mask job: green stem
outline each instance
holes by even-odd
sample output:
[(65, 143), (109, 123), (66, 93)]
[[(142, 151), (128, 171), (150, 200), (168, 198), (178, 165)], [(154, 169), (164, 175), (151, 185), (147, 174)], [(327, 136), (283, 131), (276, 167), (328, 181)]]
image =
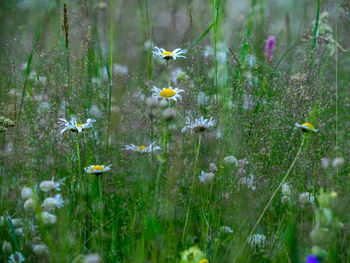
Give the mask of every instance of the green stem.
[(166, 60), (167, 73), (168, 81), (168, 89), (170, 86), (170, 73), (169, 64), (169, 60)]
[(196, 151), (195, 163), (194, 164), (192, 180), (191, 184), (191, 188), (189, 204), (188, 203), (186, 215), (185, 222), (183, 230), (182, 239), (182, 244), (183, 244), (186, 232), (186, 230), (189, 214), (191, 204), (192, 200), (192, 195), (194, 186), (194, 182), (196, 177), (196, 171), (198, 160), (199, 153), (201, 144), (201, 141), (202, 135), (200, 134), (199, 133), (198, 144)]
[(81, 192), (82, 189), (82, 183), (81, 166), (80, 151), (79, 138), (79, 134), (77, 131), (76, 135), (77, 133), (76, 140), (76, 147), (78, 162), (78, 166), (79, 182), (79, 188)]
[(298, 151), (294, 159), (287, 172), (283, 178), (278, 186), (273, 193), (268, 202), (263, 210), (254, 226), (249, 234), (246, 239), (236, 256), (233, 262), (236, 262), (238, 258), (243, 250), (249, 239), (254, 232), (256, 228), (259, 224), (272, 201), (281, 187), (286, 181), (297, 159), (301, 151), (305, 141), (305, 135), (304, 135)]
[(102, 197), (101, 180), (101, 175), (96, 175), (96, 180), (98, 195), (98, 205), (99, 223), (100, 236), (99, 241), (100, 249), (102, 249), (102, 245), (103, 227), (103, 202)]
[(314, 63), (314, 54), (317, 41), (317, 36), (319, 21), (320, 8), (321, 0), (318, 0), (317, 3), (316, 17), (315, 22), (313, 37), (312, 45), (311, 56), (311, 69)]

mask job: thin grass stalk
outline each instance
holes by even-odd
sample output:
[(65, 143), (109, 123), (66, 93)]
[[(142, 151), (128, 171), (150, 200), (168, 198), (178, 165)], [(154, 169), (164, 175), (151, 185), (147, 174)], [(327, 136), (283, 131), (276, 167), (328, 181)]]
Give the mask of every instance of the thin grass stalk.
[(259, 217), (249, 234), (245, 240), (245, 241), (236, 255), (236, 256), (233, 261), (233, 262), (237, 262), (237, 260), (245, 247), (246, 244), (248, 243), (249, 239), (254, 232), (256, 228), (259, 224), (272, 201), (278, 192), (279, 190), (286, 181), (293, 167), (301, 152), (303, 145), (304, 145), (306, 136), (304, 135), (301, 143), (297, 153), (294, 159), (287, 172), (283, 178), (280, 183), (271, 196), (269, 200)]
[(80, 149), (79, 134), (77, 131), (76, 136), (76, 147), (78, 163), (78, 167), (79, 183), (79, 191), (82, 191), (82, 181), (81, 166)]
[(167, 77), (168, 89), (170, 86), (170, 73), (169, 64), (169, 60), (166, 60), (167, 75)]
[(185, 237), (188, 220), (190, 209), (190, 208), (192, 201), (192, 197), (194, 185), (195, 180), (196, 176), (196, 171), (198, 160), (201, 143), (202, 136), (203, 135), (199, 134), (198, 143), (196, 151), (195, 160), (194, 164), (192, 180), (191, 184), (190, 199), (187, 208), (185, 220), (182, 237), (182, 244), (184, 243), (184, 239)]
[(111, 10), (110, 17), (110, 21), (111, 19), (110, 26), (110, 56), (109, 75), (109, 81), (110, 81), (109, 85), (108, 104), (108, 119), (107, 117), (108, 123), (106, 140), (107, 154), (108, 152), (109, 139), (110, 127), (111, 105), (112, 96), (113, 80), (113, 34), (113, 0), (111, 0), (110, 3), (110, 12)]
[(316, 13), (315, 24), (314, 28), (312, 44), (311, 55), (311, 66), (310, 70), (311, 70), (314, 64), (314, 56), (317, 40), (317, 35), (318, 31), (319, 21), (320, 10), (321, 0), (317, 0), (317, 8)]
[(101, 179), (102, 175), (95, 175), (97, 192), (98, 194), (98, 202), (97, 209), (96, 213), (98, 214), (99, 222), (99, 247), (102, 252), (102, 246), (103, 228), (103, 203), (102, 196)]

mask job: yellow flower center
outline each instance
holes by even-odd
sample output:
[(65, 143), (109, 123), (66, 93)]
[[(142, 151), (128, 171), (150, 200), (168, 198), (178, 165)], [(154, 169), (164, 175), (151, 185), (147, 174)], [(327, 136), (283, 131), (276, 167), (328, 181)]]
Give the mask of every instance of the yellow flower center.
[(94, 173), (96, 169), (97, 170), (102, 172), (103, 170), (104, 172), (104, 167), (103, 167), (99, 165), (97, 165), (93, 166), (90, 170), (90, 172)]
[(312, 124), (308, 123), (304, 123), (301, 125), (306, 126), (309, 128), (314, 130), (315, 128)]
[(77, 127), (82, 127), (82, 124), (77, 124)]
[(201, 263), (208, 263), (210, 262), (206, 259), (202, 259), (198, 262)]
[(145, 150), (146, 148), (146, 147), (142, 145), (140, 146), (139, 147), (140, 152), (141, 150)]
[(161, 54), (164, 56), (167, 56), (172, 55), (174, 54), (170, 51), (165, 51)]
[(169, 88), (165, 88), (167, 89), (163, 89), (160, 93), (161, 98), (162, 97), (169, 98), (174, 96), (175, 95), (175, 91)]

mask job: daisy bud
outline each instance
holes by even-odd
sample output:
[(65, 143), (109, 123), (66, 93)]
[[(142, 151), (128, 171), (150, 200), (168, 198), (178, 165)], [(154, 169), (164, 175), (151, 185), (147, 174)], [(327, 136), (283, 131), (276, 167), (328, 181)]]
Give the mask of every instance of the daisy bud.
[(217, 165), (216, 167), (215, 163), (210, 163), (209, 168), (210, 172), (212, 173), (216, 173), (218, 170)]
[(57, 219), (58, 218), (54, 215), (48, 212), (42, 212), (41, 216), (42, 220), (45, 225), (52, 225), (56, 223)]
[(26, 200), (30, 198), (32, 194), (32, 189), (28, 187), (23, 187), (21, 192), (21, 196), (23, 200)]
[(52, 191), (50, 190), (55, 189), (55, 183), (52, 181), (42, 181), (39, 186), (42, 191), (47, 192)]
[(48, 247), (44, 244), (37, 244), (32, 246), (33, 253), (39, 256), (41, 256), (46, 254), (50, 251), (48, 251)]
[(10, 253), (12, 250), (12, 246), (9, 242), (5, 240), (3, 244), (2, 249), (3, 253)]
[(88, 254), (90, 255), (86, 255), (83, 262), (86, 263), (99, 263), (101, 261), (101, 257), (97, 254)]
[(33, 212), (35, 209), (35, 203), (32, 198), (30, 198), (26, 200), (23, 206), (25, 211), (28, 212)]
[(226, 156), (224, 159), (224, 163), (228, 165), (233, 165), (231, 164), (237, 165), (238, 163), (237, 159), (233, 156)]
[(332, 165), (334, 168), (338, 168), (344, 165), (344, 159), (342, 158), (335, 158), (332, 163)]

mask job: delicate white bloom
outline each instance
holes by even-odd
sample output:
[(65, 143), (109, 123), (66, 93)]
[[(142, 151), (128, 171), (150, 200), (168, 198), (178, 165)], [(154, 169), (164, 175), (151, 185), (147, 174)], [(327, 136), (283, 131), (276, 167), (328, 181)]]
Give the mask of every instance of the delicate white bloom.
[(315, 204), (314, 199), (314, 195), (312, 193), (308, 192), (303, 192), (305, 193), (300, 194), (299, 198), (299, 202), (304, 205), (309, 204), (310, 204), (314, 205)]
[(254, 191), (256, 188), (254, 184), (254, 176), (253, 174), (249, 174), (249, 176), (240, 178), (239, 182), (237, 182), (241, 185), (246, 185), (246, 186)]
[(33, 212), (35, 209), (35, 204), (32, 198), (30, 198), (26, 200), (23, 206), (25, 211), (29, 212)]
[(117, 74), (124, 75), (128, 74), (128, 67), (114, 63), (113, 66), (113, 74)]
[(84, 129), (91, 128), (93, 127), (93, 122), (94, 124), (95, 120), (89, 119), (87, 119), (86, 123), (78, 123), (75, 117), (72, 117), (70, 121), (67, 120), (63, 118), (59, 118), (60, 121), (63, 128), (61, 131), (61, 133), (62, 133), (68, 130), (75, 132), (81, 133)]
[(281, 202), (284, 204), (286, 204), (290, 202), (291, 200), (289, 196), (284, 196), (281, 198)]
[(313, 132), (317, 132), (318, 130), (319, 129), (315, 129), (315, 128), (312, 124), (308, 123), (306, 123), (300, 124), (296, 123), (295, 126), (302, 129), (303, 132), (311, 131)]
[(41, 213), (41, 217), (42, 221), (45, 225), (52, 225), (56, 223), (57, 219), (57, 217), (55, 215), (45, 211)]
[(50, 190), (57, 189), (55, 190), (60, 191), (60, 187), (63, 183), (63, 181), (67, 178), (64, 178), (57, 182), (54, 181), (54, 176), (51, 181), (47, 180), (41, 182), (39, 186), (42, 191), (47, 192), (52, 191)]
[(215, 163), (211, 163), (210, 162), (209, 167), (210, 172), (215, 174), (218, 170), (218, 169)]
[(29, 187), (23, 187), (21, 192), (21, 196), (23, 200), (26, 200), (30, 198), (32, 194), (32, 189)]
[(32, 247), (33, 253), (39, 256), (41, 256), (47, 254), (48, 254), (49, 251), (47, 246), (44, 244), (33, 244)]
[(11, 243), (5, 240), (3, 244), (2, 249), (3, 253), (10, 253), (12, 251), (12, 247)]
[(104, 165), (91, 165), (89, 166), (84, 168), (85, 172), (91, 174), (100, 175), (105, 172), (109, 171), (111, 169), (111, 165), (106, 166)]
[(193, 131), (196, 132), (202, 132), (206, 130), (211, 127), (215, 126), (216, 122), (212, 117), (209, 119), (204, 119), (204, 117), (203, 116), (198, 119), (194, 119), (191, 117), (186, 117), (186, 123), (184, 128), (182, 128), (182, 132), (184, 132), (187, 130)]
[(19, 227), (21, 228), (17, 228), (15, 229), (15, 233), (18, 237), (19, 236), (23, 237), (24, 235), (23, 228)]
[(328, 168), (329, 166), (329, 159), (327, 158), (322, 158), (321, 161), (321, 167), (324, 168)]
[(64, 200), (63, 200), (61, 195), (60, 194), (56, 194), (55, 197), (49, 197), (45, 199), (41, 206), (41, 208), (45, 211), (51, 211), (55, 209), (56, 208), (60, 208), (64, 206)]
[(344, 165), (344, 160), (345, 159), (341, 158), (337, 157), (339, 158), (335, 158), (332, 163), (332, 165), (334, 168), (338, 168)]
[(203, 171), (201, 171), (201, 174), (202, 175), (198, 176), (199, 180), (203, 183), (208, 183), (212, 182), (214, 178), (214, 174), (212, 173), (207, 173)]
[(101, 261), (101, 257), (97, 254), (90, 254), (88, 255), (87, 255), (84, 257), (84, 261), (82, 262), (87, 263), (99, 263)]
[(252, 248), (264, 248), (266, 244), (266, 236), (262, 234), (256, 234), (254, 235), (249, 237), (248, 241), (250, 244)]
[(162, 150), (161, 149), (159, 146), (155, 146), (155, 141), (148, 146), (147, 147), (142, 145), (137, 146), (133, 144), (127, 145), (122, 149), (124, 150), (128, 150), (141, 153), (147, 153), (158, 150)]
[(24, 256), (19, 252), (15, 252), (15, 253), (10, 255), (8, 262), (9, 263), (13, 263), (24, 262), (25, 260)]
[(238, 160), (233, 156), (226, 156), (224, 159), (224, 163), (228, 165), (234, 164), (236, 165), (238, 164)]
[(221, 226), (220, 229), (221, 232), (228, 234), (232, 234), (234, 232), (230, 227), (226, 226)]
[(288, 182), (283, 184), (282, 185), (282, 189), (281, 187), (282, 194), (286, 196), (290, 196), (291, 194), (291, 190)]
[(174, 89), (171, 87), (162, 89), (162, 90), (158, 88), (155, 86), (153, 86), (152, 91), (153, 91), (152, 96), (153, 97), (157, 99), (164, 99), (177, 101), (178, 97), (181, 101), (182, 98), (180, 94), (178, 93), (184, 92), (184, 90), (176, 88)]
[(23, 226), (23, 219), (21, 218), (14, 218), (12, 219), (11, 220), (12, 224), (16, 229), (16, 227), (20, 227)]
[(153, 55), (159, 58), (165, 59), (168, 60), (172, 59), (176, 60), (176, 58), (183, 57), (181, 58), (186, 58), (186, 57), (182, 55), (184, 54), (188, 51), (187, 50), (178, 48), (172, 51), (166, 51), (165, 49), (154, 46), (152, 51)]

